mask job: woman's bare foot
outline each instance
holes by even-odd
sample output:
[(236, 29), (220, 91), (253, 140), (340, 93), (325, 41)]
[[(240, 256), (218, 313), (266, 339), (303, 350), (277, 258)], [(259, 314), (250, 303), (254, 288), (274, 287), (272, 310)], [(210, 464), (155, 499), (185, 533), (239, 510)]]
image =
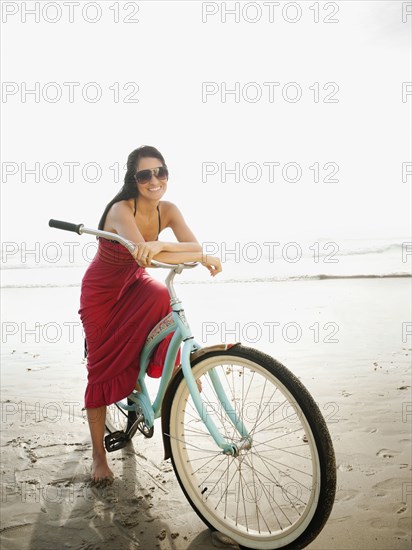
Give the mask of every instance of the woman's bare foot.
[(114, 475), (112, 471), (109, 467), (107, 462), (106, 453), (102, 454), (99, 454), (93, 457), (93, 461), (91, 471), (91, 479), (93, 484), (105, 485), (109, 485), (113, 483)]

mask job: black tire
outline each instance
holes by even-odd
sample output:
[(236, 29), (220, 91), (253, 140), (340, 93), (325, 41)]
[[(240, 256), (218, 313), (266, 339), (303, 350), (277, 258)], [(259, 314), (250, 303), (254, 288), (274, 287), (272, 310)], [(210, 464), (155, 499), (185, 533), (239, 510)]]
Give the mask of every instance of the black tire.
[[(179, 483), (191, 506), (209, 528), (220, 531), (234, 540), (243, 548), (266, 550), (282, 549), (297, 550), (304, 548), (320, 533), (330, 514), (334, 501), (336, 486), (336, 471), (333, 447), (324, 418), (310, 394), (298, 379), (280, 363), (262, 352), (238, 345), (226, 351), (214, 351), (193, 360), (192, 371), (196, 379), (200, 378), (203, 386), (202, 397), (220, 431), (224, 430), (227, 438), (239, 444), (240, 437), (222, 412), (220, 401), (214, 410), (215, 400), (209, 407), (210, 397), (217, 399), (206, 373), (213, 368), (224, 381), (228, 394), (232, 378), (234, 391), (229, 399), (237, 408), (239, 400), (236, 385), (249, 384), (249, 389), (242, 388), (242, 397), (257, 399), (252, 394), (263, 388), (256, 419), (249, 421), (244, 404), (237, 409), (253, 439), (251, 448), (242, 450), (237, 458), (225, 456), (217, 447), (195, 409), (181, 370), (174, 378), (170, 389), (174, 396), (165, 430), (170, 436), (172, 463)], [(285, 415), (275, 401), (271, 401), (272, 395), (282, 399), (294, 413)], [(236, 474), (239, 481), (228, 491)], [(298, 463), (303, 465), (301, 470), (295, 467)], [(250, 509), (255, 515), (252, 522)], [(226, 483), (222, 482), (223, 476), (227, 477)], [(290, 489), (295, 486), (296, 494)]]

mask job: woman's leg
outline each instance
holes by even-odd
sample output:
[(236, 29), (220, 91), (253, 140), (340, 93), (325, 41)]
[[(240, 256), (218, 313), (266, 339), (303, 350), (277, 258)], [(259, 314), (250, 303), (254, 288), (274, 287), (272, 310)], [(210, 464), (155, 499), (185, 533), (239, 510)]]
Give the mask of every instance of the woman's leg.
[(92, 458), (93, 460), (91, 474), (92, 481), (97, 482), (105, 481), (110, 483), (113, 479), (113, 473), (109, 467), (107, 462), (106, 453), (103, 442), (105, 430), (106, 406), (95, 408), (87, 410), (87, 415), (91, 437), (93, 450), (92, 451)]

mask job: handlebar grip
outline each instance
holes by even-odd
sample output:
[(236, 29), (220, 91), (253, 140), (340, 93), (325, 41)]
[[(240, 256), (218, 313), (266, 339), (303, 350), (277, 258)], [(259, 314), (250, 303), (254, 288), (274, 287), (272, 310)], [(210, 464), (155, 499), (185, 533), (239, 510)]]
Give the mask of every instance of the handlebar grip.
[(67, 222), (51, 219), (49, 221), (49, 226), (55, 228), (63, 230), (75, 232), (79, 234), (80, 236), (81, 232), (81, 228), (84, 227), (84, 224), (75, 224)]

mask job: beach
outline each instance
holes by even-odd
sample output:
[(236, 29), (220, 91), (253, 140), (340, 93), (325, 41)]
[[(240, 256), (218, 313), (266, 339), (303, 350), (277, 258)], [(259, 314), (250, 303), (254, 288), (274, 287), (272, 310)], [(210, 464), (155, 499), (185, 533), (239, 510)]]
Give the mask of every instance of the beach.
[[(326, 419), (335, 450), (338, 476), (336, 498), (330, 518), (320, 535), (307, 547), (312, 550), (398, 550), (410, 548), (412, 492), (411, 461), (411, 340), (410, 314), (411, 286), (409, 278), (355, 278), (345, 279), (199, 284), (176, 284), (197, 341), (203, 345), (238, 341), (266, 352), (285, 364), (308, 388)], [(82, 410), (86, 376), (80, 321), (77, 314), (80, 287), (3, 288), (1, 391), (2, 412), (1, 423), (2, 483), (1, 545), (3, 550), (74, 548), (87, 550), (127, 548), (188, 550), (216, 548), (209, 531), (188, 504), (174, 475), (170, 460), (163, 461), (160, 421), (156, 421), (154, 438), (146, 439), (139, 434), (125, 449), (109, 454), (109, 462), (117, 478), (112, 486), (101, 489), (89, 486), (91, 448), (87, 423)]]
[[(200, 265), (177, 276), (175, 287), (198, 345), (239, 343), (262, 351), (286, 366), (313, 396), (329, 430), (336, 457), (337, 488), (330, 518), (307, 550), (409, 550), (412, 546), (412, 371), (411, 105), (411, 1), (240, 2), (16, 1), (1, 2), (2, 92), (1, 242), (0, 490), (0, 550), (212, 550), (226, 547), (193, 510), (179, 484), (170, 459), (164, 460), (161, 422), (157, 418), (152, 439), (139, 433), (123, 449), (107, 454), (115, 479), (109, 487), (91, 485), (92, 445), (83, 401), (88, 377), (79, 311), (82, 278), (100, 247), (93, 228), (106, 227), (141, 246), (144, 240), (157, 258), (159, 251), (195, 250), (194, 241), (200, 244), (203, 256), (219, 257), (224, 270), (214, 278)], [(188, 476), (209, 506), (244, 523), (253, 534), (265, 520), (265, 528), (288, 533), (288, 522), (305, 531), (310, 514), (297, 518), (303, 508), (314, 510), (323, 465), (315, 453), (325, 432), (313, 422), (294, 427), (299, 411), (282, 403), (282, 386), (265, 395), (276, 377), (268, 375), (263, 383), (250, 384), (249, 403), (269, 412), (256, 418), (252, 431), (225, 412), (242, 436), (239, 455), (232, 459), (208, 448), (195, 417), (190, 427), (203, 446), (193, 444), (179, 464), (198, 461)], [(174, 444), (185, 438), (175, 434), (186, 421), (183, 396), (167, 429)], [(119, 263), (119, 284), (124, 283), (122, 298), (134, 300), (129, 278)], [(224, 375), (242, 383), (248, 376), (225, 363)], [(67, 232), (50, 226), (50, 220), (65, 220)], [(160, 382), (150, 378), (147, 382), (152, 396)], [(222, 404), (240, 402), (234, 391)], [(246, 502), (251, 478), (255, 497)], [(252, 364), (250, 380), (263, 371)], [(163, 280), (167, 273), (155, 269), (152, 276)], [(116, 316), (122, 303), (118, 300), (112, 312)], [(270, 472), (265, 481), (262, 465)]]

